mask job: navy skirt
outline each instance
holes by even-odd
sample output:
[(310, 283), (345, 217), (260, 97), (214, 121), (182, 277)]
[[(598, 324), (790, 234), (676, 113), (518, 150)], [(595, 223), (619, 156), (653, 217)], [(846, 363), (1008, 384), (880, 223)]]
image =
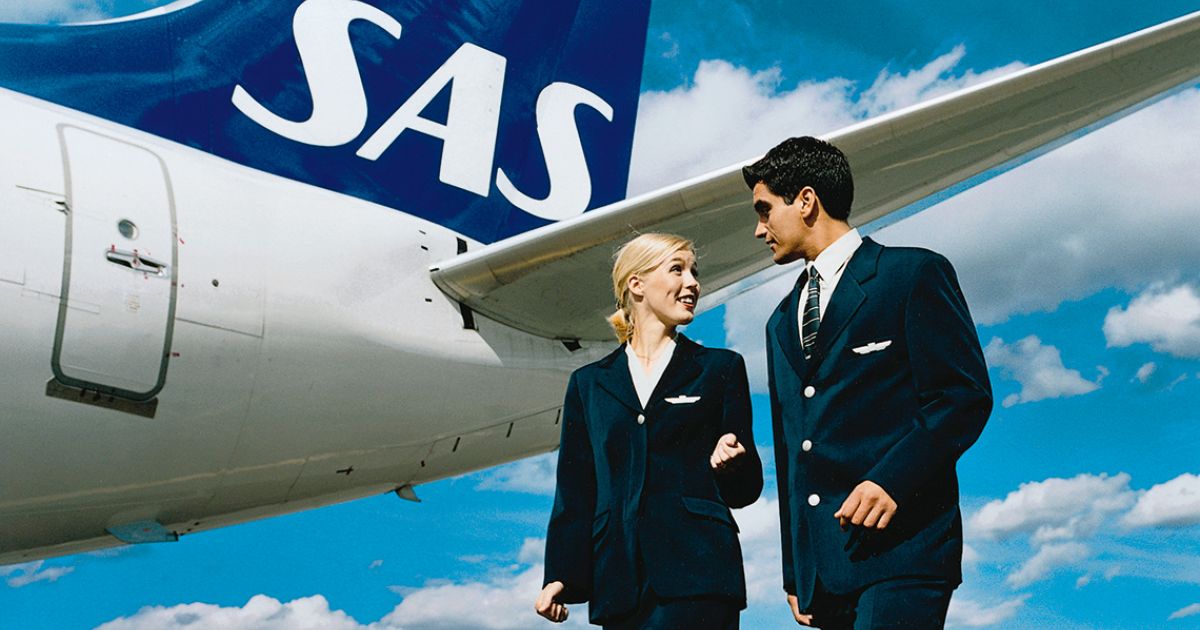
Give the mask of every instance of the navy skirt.
[(626, 617), (603, 625), (604, 630), (738, 630), (741, 603), (725, 597), (658, 598), (648, 586), (643, 586), (639, 596), (637, 608)]

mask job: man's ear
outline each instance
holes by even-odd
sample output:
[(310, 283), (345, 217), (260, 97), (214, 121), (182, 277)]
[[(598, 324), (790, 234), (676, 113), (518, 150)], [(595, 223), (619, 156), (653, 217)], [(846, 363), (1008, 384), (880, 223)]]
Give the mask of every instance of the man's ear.
[(815, 191), (811, 186), (806, 186), (798, 192), (796, 199), (796, 203), (800, 208), (802, 218), (809, 221), (815, 219), (820, 203)]

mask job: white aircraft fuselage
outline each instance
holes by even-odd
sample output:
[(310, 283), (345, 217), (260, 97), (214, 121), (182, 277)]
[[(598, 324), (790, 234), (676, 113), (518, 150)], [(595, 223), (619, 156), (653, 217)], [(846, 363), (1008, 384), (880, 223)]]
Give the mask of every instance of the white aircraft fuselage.
[[(0, 377), (4, 437), (0, 445), (0, 564), (120, 544), (108, 529), (149, 520), (180, 534), (388, 491), (550, 450), (557, 445), (560, 399), (569, 371), (597, 353), (517, 331), (476, 315), (470, 330), (458, 305), (433, 285), (427, 268), (456, 254), (461, 236), (442, 226), (375, 204), (261, 172), (116, 124), (5, 90), (0, 92), (0, 134), (9, 150), (0, 157), (0, 252), (0, 325), (5, 332)], [(93, 387), (62, 385), (62, 379), (97, 383), (137, 394), (161, 384), (153, 411)]]

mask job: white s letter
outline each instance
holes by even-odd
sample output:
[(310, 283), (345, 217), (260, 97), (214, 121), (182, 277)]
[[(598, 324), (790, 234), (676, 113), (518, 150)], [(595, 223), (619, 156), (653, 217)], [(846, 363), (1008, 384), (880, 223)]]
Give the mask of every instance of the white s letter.
[(394, 38), (400, 38), (401, 24), (379, 9), (357, 0), (307, 0), (296, 9), (293, 22), (294, 36), (313, 102), (312, 115), (305, 121), (289, 121), (268, 110), (239, 85), (235, 86), (231, 101), (241, 112), (268, 130), (295, 141), (315, 146), (338, 146), (351, 141), (361, 133), (367, 118), (367, 102), (348, 30), (351, 21), (362, 18), (381, 27)]
[(543, 89), (538, 98), (536, 109), (538, 135), (546, 162), (550, 185), (549, 194), (543, 199), (534, 199), (517, 190), (502, 169), (497, 169), (497, 188), (509, 201), (526, 212), (542, 218), (556, 221), (580, 214), (586, 209), (591, 197), (591, 179), (575, 118), (575, 108), (579, 105), (587, 105), (600, 113), (611, 123), (613, 115), (613, 108), (597, 95), (579, 86), (557, 81)]
[[(443, 182), (485, 197), (489, 193), (506, 64), (505, 58), (473, 44), (465, 43), (426, 80), (360, 148), (356, 155), (374, 161), (408, 128), (444, 140), (439, 178)], [(419, 116), (422, 111), (452, 81), (447, 123), (442, 124)]]

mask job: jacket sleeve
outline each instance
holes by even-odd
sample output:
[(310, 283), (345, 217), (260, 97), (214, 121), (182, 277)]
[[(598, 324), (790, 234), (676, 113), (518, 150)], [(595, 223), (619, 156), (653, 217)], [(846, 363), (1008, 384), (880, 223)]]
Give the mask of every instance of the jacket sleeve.
[(584, 414), (576, 373), (570, 379), (562, 411), (562, 430), (558, 456), (556, 493), (548, 527), (546, 542), (544, 585), (559, 580), (565, 587), (560, 600), (564, 603), (579, 603), (589, 600), (592, 589), (592, 551), (591, 528), (596, 500), (596, 482), (593, 455)]
[(986, 366), (975, 328), (952, 267), (944, 257), (935, 254), (919, 266), (905, 310), (905, 336), (913, 379), (918, 395), (919, 413), (912, 420), (910, 430), (882, 457), (865, 477), (881, 485), (901, 507), (920, 490), (931, 474), (953, 464), (979, 437), (992, 408), (992, 394)]
[(715, 475), (721, 497), (729, 507), (738, 508), (752, 504), (760, 496), (763, 484), (762, 465), (755, 445), (752, 426), (752, 411), (745, 362), (742, 356), (735, 353), (724, 375), (723, 411), (719, 436), (732, 432), (746, 449), (745, 455), (727, 470), (716, 471)]
[[(797, 589), (795, 581), (792, 538), (794, 534), (792, 527), (789, 502), (790, 494), (787, 447), (782, 424), (782, 415), (776, 392), (772, 347), (777, 342), (769, 331), (766, 340), (769, 385), (774, 451), (780, 525), (781, 553), (783, 586), (786, 593), (794, 595)], [(768, 331), (772, 328), (769, 322)]]

